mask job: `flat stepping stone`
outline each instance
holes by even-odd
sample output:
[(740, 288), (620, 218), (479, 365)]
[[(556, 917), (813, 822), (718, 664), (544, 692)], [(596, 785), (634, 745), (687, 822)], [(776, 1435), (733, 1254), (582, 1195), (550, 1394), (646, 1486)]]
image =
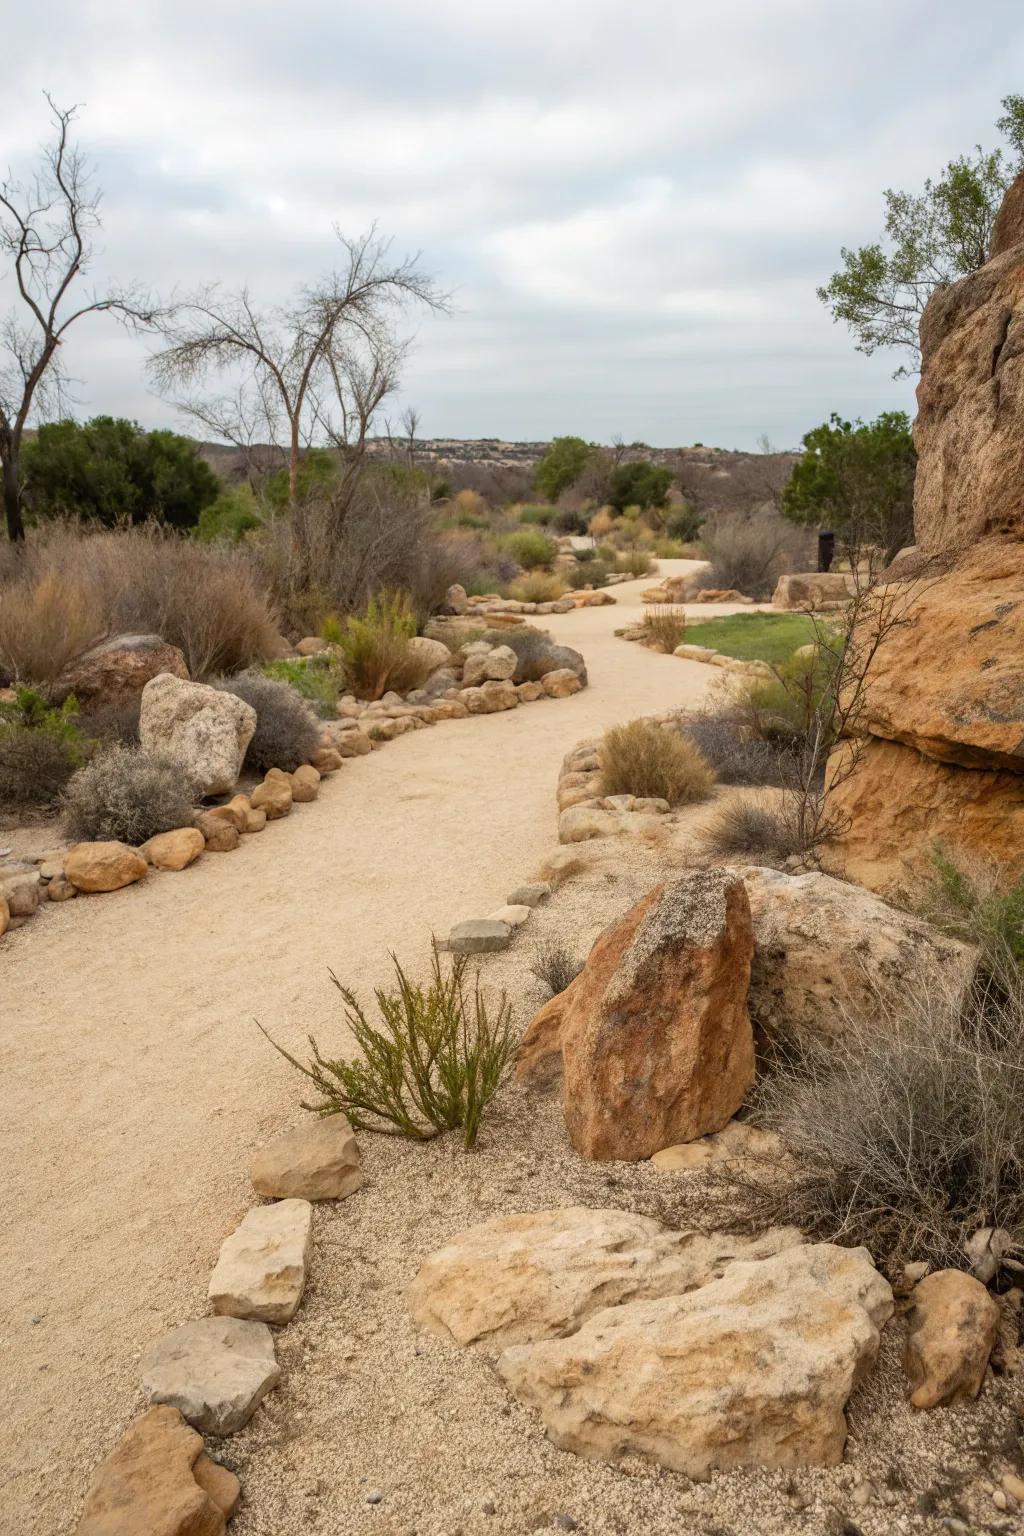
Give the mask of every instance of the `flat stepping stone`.
[(449, 933), (448, 949), (454, 954), (469, 954), (501, 951), (508, 947), (512, 929), (508, 922), (489, 919), (472, 919), (456, 924)]
[(512, 906), (523, 905), (532, 908), (537, 907), (551, 895), (551, 885), (547, 882), (536, 882), (516, 888), (507, 898), (507, 905)]
[(235, 1232), (224, 1241), (209, 1284), (209, 1298), (216, 1314), (276, 1323), (287, 1323), (295, 1314), (303, 1292), (312, 1246), (312, 1205), (306, 1200), (292, 1198), (251, 1209)]
[(185, 1324), (158, 1340), (145, 1355), (142, 1367), (142, 1389), (150, 1403), (170, 1404), (200, 1433), (221, 1436), (233, 1434), (246, 1424), (265, 1395), (280, 1382), (281, 1372), (276, 1360), (273, 1337), (266, 1323), (242, 1320), (229, 1316), (204, 1317)]
[(507, 923), (513, 929), (520, 927), (530, 918), (532, 908), (524, 904), (507, 904), (492, 913), (489, 920)]
[(257, 1193), (274, 1198), (296, 1198), (312, 1201), (344, 1199), (360, 1188), (363, 1181), (359, 1148), (348, 1119), (340, 1113), (314, 1120), (276, 1138), (256, 1153), (250, 1164), (251, 1181)]

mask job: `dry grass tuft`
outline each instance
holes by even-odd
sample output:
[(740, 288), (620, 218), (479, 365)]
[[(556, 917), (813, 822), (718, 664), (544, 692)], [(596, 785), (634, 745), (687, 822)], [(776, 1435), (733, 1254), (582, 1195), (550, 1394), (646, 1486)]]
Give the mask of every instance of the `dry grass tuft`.
[(583, 969), (583, 963), (562, 945), (548, 941), (538, 948), (530, 971), (548, 990), (552, 997), (564, 992)]
[(789, 797), (774, 802), (737, 796), (726, 801), (703, 830), (700, 836), (711, 854), (722, 857), (764, 858), (771, 863), (780, 862), (793, 855), (807, 851), (805, 840), (801, 837), (796, 809)]
[(510, 584), (507, 589), (509, 596), (519, 601), (529, 603), (542, 603), (556, 601), (566, 593), (566, 585), (559, 577), (542, 570), (532, 570), (526, 572)]
[(114, 840), (137, 846), (156, 834), (192, 825), (195, 786), (180, 762), (117, 744), (98, 754), (72, 777), (62, 797), (64, 827), (69, 838), (86, 841)]
[(35, 569), (30, 565), (21, 577), (0, 588), (0, 670), (17, 682), (49, 689), (70, 663), (104, 637), (105, 617), (92, 585), (57, 569)]
[(403, 594), (386, 592), (377, 597), (371, 598), (362, 617), (350, 616), (342, 632), (339, 647), (347, 683), (357, 697), (370, 700), (378, 699), (391, 690), (404, 694), (423, 686), (433, 671), (433, 664), (408, 644), (416, 632), (416, 620), (409, 601)]
[(649, 609), (645, 612), (643, 621), (644, 639), (652, 648), (665, 654), (671, 654), (684, 640), (686, 623), (684, 614), (667, 607)]
[(666, 729), (648, 720), (636, 720), (624, 725), (613, 727), (606, 731), (600, 746), (601, 788), (604, 795), (629, 794), (637, 797), (666, 799), (672, 805), (701, 801), (710, 795), (715, 783), (714, 773), (698, 749), (676, 730)]

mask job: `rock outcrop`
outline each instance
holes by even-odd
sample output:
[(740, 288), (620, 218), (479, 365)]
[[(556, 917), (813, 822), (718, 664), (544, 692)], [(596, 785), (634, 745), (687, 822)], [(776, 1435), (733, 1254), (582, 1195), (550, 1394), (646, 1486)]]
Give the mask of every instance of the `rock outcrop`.
[(140, 720), (140, 738), (143, 750), (180, 760), (202, 797), (232, 792), (256, 726), (256, 710), (235, 695), (201, 684), (184, 680), (163, 672), (148, 682), (143, 690)]
[(528, 1077), (561, 1055), (566, 1125), (574, 1148), (589, 1159), (640, 1160), (663, 1148), (721, 1129), (741, 1105), (754, 1076), (753, 1039), (747, 1003), (753, 941), (749, 903), (742, 879), (733, 870), (696, 870), (650, 892), (597, 940), (580, 975), (536, 1015), (524, 1037), (519, 1056), (519, 1076)]
[(570, 1337), (508, 1347), (498, 1358), (497, 1370), (518, 1399), (538, 1410), (552, 1440), (562, 1449), (611, 1462), (635, 1454), (698, 1480), (718, 1469), (752, 1465), (789, 1468), (839, 1463), (846, 1439), (845, 1405), (854, 1388), (870, 1370), (877, 1355), (880, 1331), (894, 1309), (890, 1287), (874, 1268), (866, 1251), (823, 1244), (791, 1247), (771, 1258), (731, 1263), (720, 1278), (685, 1294), (629, 1302), (595, 1312)]

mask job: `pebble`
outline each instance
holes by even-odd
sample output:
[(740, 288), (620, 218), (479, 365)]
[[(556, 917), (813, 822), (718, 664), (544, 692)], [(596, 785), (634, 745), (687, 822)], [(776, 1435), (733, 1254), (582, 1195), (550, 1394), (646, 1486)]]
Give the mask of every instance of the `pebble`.
[(383, 1502), (384, 1495), (380, 1490), (375, 1490), (366, 1495), (366, 1502), (371, 1505), (378, 1505)]

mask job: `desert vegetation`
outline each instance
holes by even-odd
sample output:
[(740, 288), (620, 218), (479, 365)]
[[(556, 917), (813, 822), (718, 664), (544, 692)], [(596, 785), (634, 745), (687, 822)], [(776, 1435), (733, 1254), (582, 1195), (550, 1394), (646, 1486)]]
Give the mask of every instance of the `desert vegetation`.
[(645, 720), (638, 720), (606, 730), (600, 746), (601, 787), (605, 795), (623, 794), (665, 800), (671, 805), (697, 802), (708, 797), (715, 782), (713, 770), (697, 747), (681, 735)]

